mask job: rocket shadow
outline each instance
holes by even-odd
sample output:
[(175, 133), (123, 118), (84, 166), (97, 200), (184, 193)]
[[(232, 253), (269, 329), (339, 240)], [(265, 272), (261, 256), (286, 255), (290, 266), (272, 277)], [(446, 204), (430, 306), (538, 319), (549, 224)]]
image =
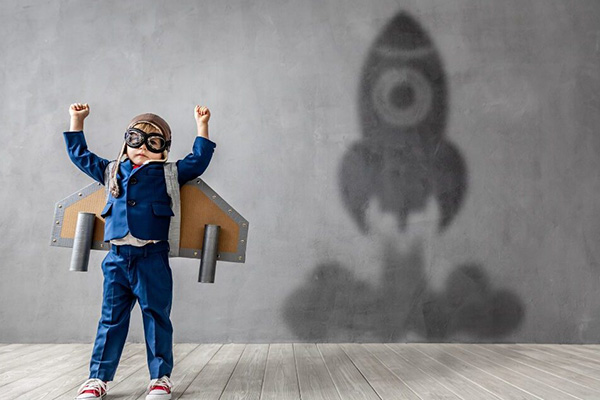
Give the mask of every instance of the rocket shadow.
[(446, 79), (438, 53), (428, 36), (414, 19), (404, 12), (399, 12), (388, 24), (375, 42), (364, 65), (360, 84), (359, 109), (361, 114), (362, 138), (353, 144), (343, 158), (339, 174), (339, 182), (344, 205), (363, 233), (367, 233), (364, 217), (365, 209), (372, 198), (378, 198), (384, 212), (396, 213), (400, 230), (405, 228), (408, 215), (423, 208), (430, 197), (434, 197), (442, 213), (439, 223), (440, 232), (448, 227), (460, 209), (467, 189), (466, 168), (464, 159), (454, 145), (445, 136), (448, 102)]
[[(417, 21), (405, 12), (399, 12), (391, 19), (374, 42), (363, 68), (360, 86), (359, 106), (363, 137), (350, 146), (341, 163), (339, 174), (339, 183), (344, 205), (363, 234), (370, 235), (365, 213), (371, 201), (377, 200), (383, 212), (394, 214), (399, 232), (407, 229), (408, 216), (424, 209), (429, 199), (434, 198), (440, 212), (438, 224), (439, 233), (443, 233), (460, 210), (467, 190), (467, 169), (463, 158), (456, 146), (445, 137), (445, 130), (448, 106), (446, 78), (439, 55), (429, 37)], [(408, 252), (400, 252), (392, 242), (386, 244), (383, 265), (364, 266), (371, 271), (380, 271), (380, 283), (374, 284), (357, 279), (351, 270), (335, 262), (326, 262), (319, 265), (309, 274), (307, 283), (290, 295), (283, 309), (284, 320), (299, 339), (307, 341), (366, 341), (389, 342), (421, 340), (438, 341), (450, 340), (458, 335), (481, 339), (498, 337), (511, 332), (522, 322), (525, 310), (518, 297), (508, 290), (494, 288), (482, 266), (475, 263), (460, 264), (449, 274), (444, 290), (438, 291), (430, 289), (424, 272), (423, 252), (420, 244), (413, 245)]]

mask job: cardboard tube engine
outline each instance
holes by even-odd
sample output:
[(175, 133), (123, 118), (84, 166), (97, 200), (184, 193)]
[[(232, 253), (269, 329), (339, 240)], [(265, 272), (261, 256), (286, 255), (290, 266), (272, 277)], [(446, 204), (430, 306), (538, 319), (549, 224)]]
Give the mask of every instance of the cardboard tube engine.
[(214, 283), (217, 259), (218, 257), (218, 246), (220, 226), (207, 224), (205, 227), (199, 275), (198, 281), (201, 283)]
[(92, 245), (92, 239), (94, 230), (95, 214), (87, 212), (79, 212), (78, 215), (76, 224), (72, 255), (70, 267), (70, 271), (77, 271), (84, 272), (88, 271), (89, 258)]

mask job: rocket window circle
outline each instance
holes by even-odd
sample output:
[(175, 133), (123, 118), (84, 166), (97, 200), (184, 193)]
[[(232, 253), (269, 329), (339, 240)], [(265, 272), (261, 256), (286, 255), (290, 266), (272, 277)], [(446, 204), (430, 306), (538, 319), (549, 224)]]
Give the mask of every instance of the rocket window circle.
[(422, 121), (427, 115), (432, 107), (433, 93), (431, 85), (429, 81), (422, 73), (415, 69), (408, 67), (387, 69), (381, 73), (373, 88), (372, 94), (372, 98), (376, 111), (380, 117), (390, 124), (401, 127), (407, 127), (415, 125)]

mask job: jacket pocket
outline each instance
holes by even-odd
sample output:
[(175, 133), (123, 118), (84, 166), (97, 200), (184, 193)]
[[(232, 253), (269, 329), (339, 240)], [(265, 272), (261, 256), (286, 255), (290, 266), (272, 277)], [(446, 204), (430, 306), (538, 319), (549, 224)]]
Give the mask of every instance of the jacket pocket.
[(174, 216), (174, 213), (169, 205), (161, 203), (152, 203), (152, 208), (154, 215), (158, 216), (162, 216), (166, 217), (170, 216)]
[(102, 218), (104, 218), (111, 213), (111, 211), (113, 203), (111, 202), (110, 202), (106, 204), (100, 215), (101, 215)]

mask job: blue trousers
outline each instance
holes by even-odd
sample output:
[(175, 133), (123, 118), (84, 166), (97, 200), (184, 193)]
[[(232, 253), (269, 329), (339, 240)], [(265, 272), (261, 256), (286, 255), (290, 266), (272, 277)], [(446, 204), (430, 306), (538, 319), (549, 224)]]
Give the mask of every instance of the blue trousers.
[(131, 311), (138, 300), (142, 313), (148, 365), (151, 380), (166, 375), (170, 377), (173, 366), (173, 330), (170, 318), (173, 285), (172, 274), (168, 258), (169, 244), (165, 240), (154, 244), (149, 244), (142, 247), (127, 245), (118, 246), (112, 245), (110, 250), (102, 262), (102, 269), (104, 276), (102, 314), (99, 322), (90, 365), (90, 378), (98, 378), (105, 381), (112, 381), (116, 371), (128, 333)]

